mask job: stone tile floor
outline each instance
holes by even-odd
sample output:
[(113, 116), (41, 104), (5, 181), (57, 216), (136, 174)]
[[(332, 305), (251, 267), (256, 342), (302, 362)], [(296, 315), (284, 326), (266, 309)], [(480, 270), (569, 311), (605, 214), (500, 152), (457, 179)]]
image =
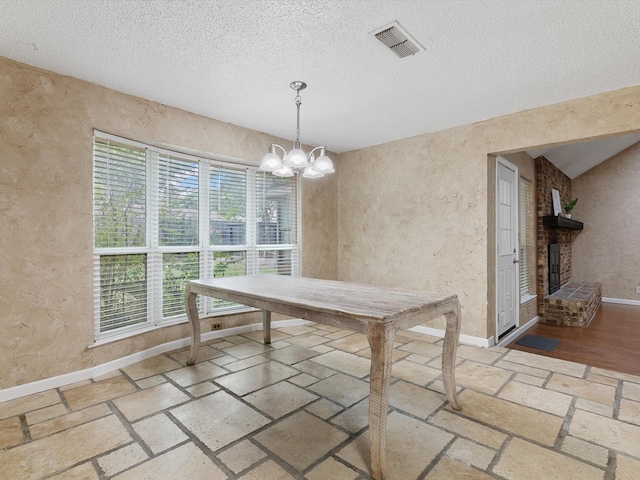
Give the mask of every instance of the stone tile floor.
[[(197, 364), (186, 368), (187, 349), (162, 354), (100, 378), (44, 392), (0, 404), (0, 479), (243, 479), (368, 479), (368, 437), (367, 426), (369, 351), (365, 336), (321, 325), (280, 328), (273, 331), (271, 346), (261, 344), (261, 331), (232, 336), (206, 343), (201, 349)], [(459, 413), (449, 408), (442, 392), (440, 369), (441, 339), (410, 332), (397, 332), (388, 423), (388, 459), (391, 479), (591, 479), (620, 480), (640, 478), (640, 378), (513, 350), (459, 346), (456, 374), (463, 410)]]

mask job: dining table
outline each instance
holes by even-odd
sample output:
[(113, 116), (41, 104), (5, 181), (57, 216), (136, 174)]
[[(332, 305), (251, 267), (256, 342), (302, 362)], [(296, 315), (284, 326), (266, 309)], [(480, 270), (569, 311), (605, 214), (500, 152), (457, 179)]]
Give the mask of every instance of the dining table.
[(189, 280), (185, 288), (185, 299), (191, 338), (191, 347), (187, 365), (194, 365), (201, 341), (201, 320), (196, 297), (200, 295), (260, 309), (262, 313), (263, 341), (267, 344), (271, 343), (271, 312), (365, 334), (371, 349), (369, 406), (370, 474), (376, 480), (388, 479), (386, 447), (387, 417), (392, 367), (392, 354), (396, 330), (404, 330), (440, 317), (446, 318), (442, 358), (442, 379), (447, 400), (452, 408), (458, 410), (462, 408), (457, 395), (455, 380), (455, 359), (461, 324), (461, 310), (457, 295), (425, 292), (377, 285), (274, 274), (265, 274)]

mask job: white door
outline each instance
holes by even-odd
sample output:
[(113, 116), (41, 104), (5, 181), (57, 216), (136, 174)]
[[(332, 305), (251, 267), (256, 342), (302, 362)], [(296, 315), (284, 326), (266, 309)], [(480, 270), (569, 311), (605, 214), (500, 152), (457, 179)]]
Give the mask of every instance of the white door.
[(497, 229), (497, 336), (499, 337), (516, 325), (519, 302), (517, 296), (518, 292), (517, 285), (518, 278), (517, 273), (517, 213), (518, 209), (516, 188), (517, 184), (517, 168), (505, 161), (510, 166), (504, 165), (500, 159), (497, 164), (497, 213), (496, 217)]

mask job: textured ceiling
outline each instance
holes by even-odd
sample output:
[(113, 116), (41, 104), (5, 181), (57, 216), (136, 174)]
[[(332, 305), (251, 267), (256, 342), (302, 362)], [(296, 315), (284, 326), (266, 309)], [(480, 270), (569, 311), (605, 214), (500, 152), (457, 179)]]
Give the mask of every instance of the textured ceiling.
[[(165, 0), (0, 0), (0, 55), (207, 116), (290, 139), (295, 136), (294, 92), (288, 87), (291, 80), (303, 80), (310, 86), (302, 94), (301, 141), (313, 145), (326, 144), (331, 151), (342, 152), (640, 83), (640, 1), (498, 1), (252, 0), (189, 1)], [(368, 33), (396, 19), (426, 50), (400, 60)]]

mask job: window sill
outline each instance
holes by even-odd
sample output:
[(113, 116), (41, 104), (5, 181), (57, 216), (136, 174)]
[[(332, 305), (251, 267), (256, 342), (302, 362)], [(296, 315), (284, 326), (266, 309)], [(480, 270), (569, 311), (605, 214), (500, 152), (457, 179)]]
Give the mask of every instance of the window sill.
[(536, 295), (526, 294), (520, 298), (520, 305), (524, 305), (524, 304), (528, 303), (537, 298), (537, 296)]

